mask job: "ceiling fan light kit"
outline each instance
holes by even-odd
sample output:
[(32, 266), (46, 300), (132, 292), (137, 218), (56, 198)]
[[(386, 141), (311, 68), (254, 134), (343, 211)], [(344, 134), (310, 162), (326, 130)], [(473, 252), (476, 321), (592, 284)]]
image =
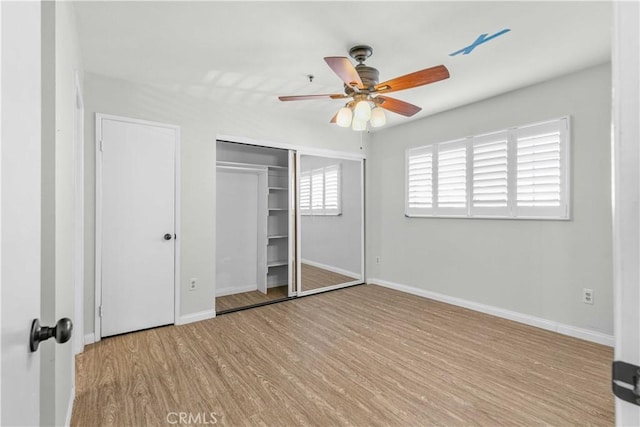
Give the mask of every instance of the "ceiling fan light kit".
[(344, 94), (311, 95), (293, 96), (279, 96), (280, 101), (292, 101), (314, 99), (335, 99), (354, 98), (341, 108), (331, 121), (341, 127), (350, 127), (355, 131), (361, 131), (366, 130), (369, 123), (372, 127), (384, 126), (386, 119), (383, 109), (408, 117), (412, 116), (420, 111), (421, 107), (393, 98), (380, 95), (386, 93), (417, 87), (449, 78), (449, 72), (445, 66), (441, 65), (418, 71), (380, 83), (378, 70), (363, 63), (374, 51), (370, 46), (360, 45), (352, 47), (349, 51), (350, 56), (359, 63), (354, 67), (347, 57), (324, 57), (325, 61), (329, 66), (344, 82)]

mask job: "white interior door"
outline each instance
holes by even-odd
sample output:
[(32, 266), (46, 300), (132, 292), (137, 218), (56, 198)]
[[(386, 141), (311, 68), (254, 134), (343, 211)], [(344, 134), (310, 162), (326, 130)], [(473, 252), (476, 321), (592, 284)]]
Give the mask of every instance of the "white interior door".
[(101, 140), (98, 144), (98, 152), (101, 165), (100, 217), (101, 263), (100, 269), (102, 294), (101, 319), (101, 337), (174, 323), (175, 261), (175, 197), (177, 128), (102, 116), (97, 117)]
[(216, 179), (216, 205), (216, 259), (216, 297), (258, 290), (266, 294), (266, 247), (267, 243), (266, 226), (267, 217), (266, 204), (266, 168), (230, 168), (218, 165)]
[[(613, 6), (614, 30), (612, 36), (613, 142), (613, 160), (612, 164), (613, 180), (613, 245), (615, 360), (633, 365), (640, 366), (640, 216), (638, 207), (640, 196), (640, 150), (638, 144), (640, 137), (640, 47), (640, 5), (636, 2), (614, 2)], [(616, 425), (627, 426), (640, 426), (640, 406), (615, 398)], [(626, 381), (623, 387), (632, 388)]]
[[(28, 338), (32, 320), (40, 317), (41, 205), (41, 53), (40, 49), (41, 21), (41, 2), (0, 2), (1, 64), (1, 161), (0, 165), (1, 203), (1, 252), (0, 277), (1, 287), (0, 310), (1, 316), (0, 425), (40, 425), (40, 352), (30, 352)], [(51, 399), (55, 396), (42, 396)]]

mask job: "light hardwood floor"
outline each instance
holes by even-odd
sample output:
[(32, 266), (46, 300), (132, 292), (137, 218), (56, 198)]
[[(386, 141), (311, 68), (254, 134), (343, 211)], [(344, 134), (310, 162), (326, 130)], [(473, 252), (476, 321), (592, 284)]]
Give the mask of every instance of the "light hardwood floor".
[(317, 267), (309, 265), (310, 264), (301, 263), (301, 276), (302, 290), (305, 291), (312, 290), (349, 282), (356, 280), (354, 278)]
[[(216, 312), (220, 312), (224, 311), (273, 301), (286, 299), (288, 296), (288, 290), (286, 285), (281, 287), (269, 288), (266, 295), (258, 291), (252, 291), (218, 297), (216, 299)], [(304, 291), (312, 290), (353, 281), (354, 278), (302, 263), (301, 280)]]
[(288, 288), (286, 285), (267, 289), (267, 294), (257, 291), (246, 292), (218, 297), (216, 297), (216, 312), (258, 304), (273, 301), (285, 299), (288, 297)]
[(73, 426), (165, 426), (183, 411), (195, 419), (223, 426), (324, 426), (345, 425), (366, 426), (485, 425), (614, 425), (610, 377), (611, 348), (377, 286), (365, 285), (247, 310), (188, 325), (166, 327), (109, 338), (88, 347), (77, 359), (77, 393), (72, 421)]

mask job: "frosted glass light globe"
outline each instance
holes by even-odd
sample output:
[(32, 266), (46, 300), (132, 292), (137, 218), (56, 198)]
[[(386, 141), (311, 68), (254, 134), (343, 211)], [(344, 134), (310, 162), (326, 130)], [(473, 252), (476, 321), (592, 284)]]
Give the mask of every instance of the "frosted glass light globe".
[(369, 120), (371, 116), (371, 108), (368, 101), (362, 100), (357, 103), (354, 110), (354, 117), (359, 120), (365, 122)]
[(351, 122), (352, 120), (353, 114), (350, 108), (346, 107), (344, 107), (339, 110), (336, 120), (336, 124), (341, 127), (346, 127), (344, 128), (351, 126)]
[(370, 122), (372, 127), (380, 127), (385, 125), (386, 123), (386, 117), (382, 108), (378, 107), (376, 107), (371, 111), (371, 115)]

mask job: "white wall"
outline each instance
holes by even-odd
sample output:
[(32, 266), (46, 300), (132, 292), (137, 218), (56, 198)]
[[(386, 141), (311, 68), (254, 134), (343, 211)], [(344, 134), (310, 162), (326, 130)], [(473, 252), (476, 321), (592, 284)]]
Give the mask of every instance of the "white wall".
[(360, 277), (362, 268), (361, 226), (362, 222), (361, 181), (361, 162), (357, 161), (313, 156), (302, 155), (300, 163), (301, 172), (341, 163), (342, 185), (341, 201), (342, 205), (341, 215), (320, 216), (301, 215), (301, 257), (303, 261), (309, 261), (313, 264), (332, 267), (344, 271), (344, 274)]
[[(265, 274), (263, 269), (258, 269), (258, 263), (259, 245), (265, 247), (266, 233), (266, 203), (261, 204), (264, 211), (260, 211), (259, 198), (266, 199), (266, 178), (260, 180), (260, 175), (256, 172), (238, 171), (218, 169), (216, 174), (217, 184), (216, 193), (217, 197), (216, 224), (217, 229), (216, 248), (216, 296), (229, 295), (258, 289), (258, 274)], [(266, 171), (261, 173), (266, 177)], [(262, 221), (262, 228), (258, 223)], [(260, 184), (265, 185), (263, 189)]]
[[(185, 315), (213, 309), (215, 286), (215, 188), (216, 134), (233, 135), (343, 151), (360, 152), (360, 141), (354, 133), (328, 124), (322, 116), (316, 125), (303, 124), (294, 117), (281, 115), (256, 106), (252, 108), (246, 106), (190, 96), (184, 93), (106, 77), (86, 72), (84, 85), (86, 122), (85, 181), (86, 218), (85, 227), (85, 333), (94, 331), (94, 263), (95, 173), (95, 113), (99, 112), (180, 125), (182, 129), (182, 236), (181, 297), (181, 314)], [(188, 291), (190, 278), (198, 278), (199, 285), (196, 291)]]
[[(372, 134), (367, 163), (368, 176), (367, 209), (367, 276), (459, 298), (606, 334), (612, 335), (612, 300), (610, 154), (610, 65), (605, 64), (400, 126)], [(497, 220), (425, 218), (408, 218), (404, 216), (404, 157), (406, 148), (497, 130), (567, 115), (572, 117), (572, 221)], [(583, 287), (595, 290), (595, 305), (580, 302)], [(380, 256), (380, 264), (376, 264), (376, 256)]]

